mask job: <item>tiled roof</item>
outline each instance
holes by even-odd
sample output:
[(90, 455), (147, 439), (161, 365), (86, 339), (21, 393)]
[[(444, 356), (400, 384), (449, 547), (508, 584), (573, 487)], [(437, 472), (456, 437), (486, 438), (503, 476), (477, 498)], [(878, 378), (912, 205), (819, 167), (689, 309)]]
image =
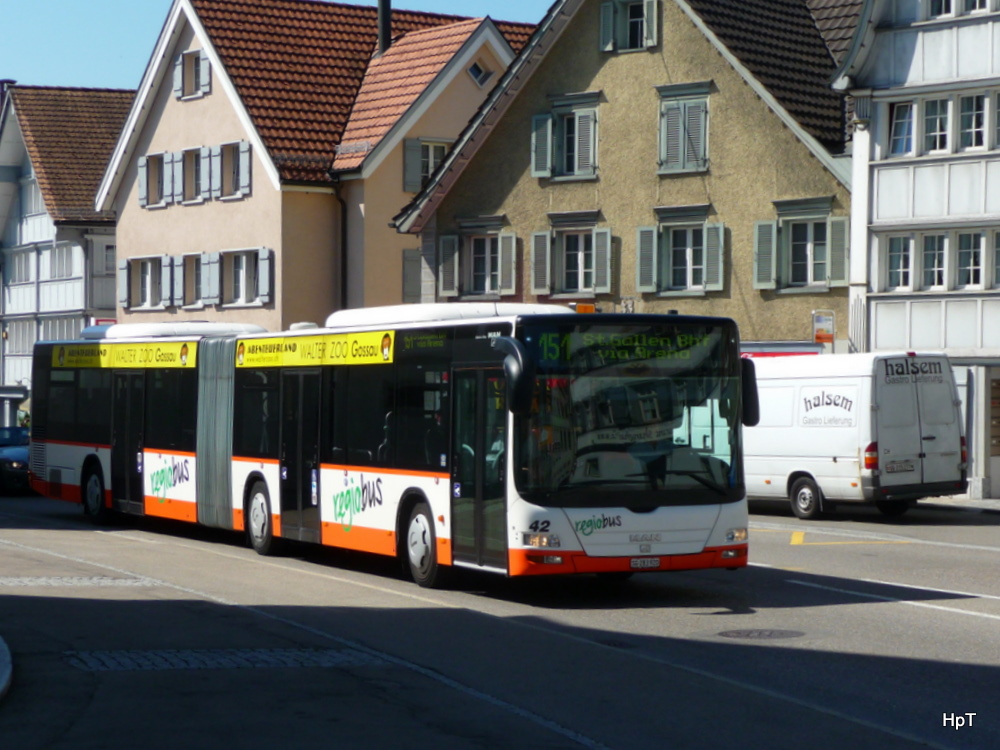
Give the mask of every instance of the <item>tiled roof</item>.
[(857, 26), (864, 0), (806, 0), (818, 27), (837, 65), (841, 64), (851, 44)]
[(39, 188), (49, 214), (55, 222), (77, 222), (114, 221), (113, 213), (95, 211), (94, 206), (96, 192), (136, 94), (131, 90), (12, 86), (10, 94), (23, 136), (26, 149), (35, 171)]
[(369, 66), (341, 142), (342, 148), (332, 164), (336, 170), (350, 169), (360, 166), (369, 150), (373, 148), (415, 101), (470, 36), (483, 22), (477, 19), (432, 29), (408, 33), (394, 43), (385, 54), (373, 60)]
[[(309, 0), (191, 0), (195, 10), (282, 178), (290, 181), (329, 182), (329, 171), (377, 45), (377, 8)], [(395, 38), (408, 32), (447, 25), (467, 20), (463, 17), (398, 10), (391, 11), (391, 34)], [(534, 27), (528, 24), (496, 23), (516, 53), (527, 41)]]
[(834, 154), (844, 150), (845, 130), (844, 97), (831, 89), (830, 80), (835, 71), (834, 49), (841, 55), (849, 43), (849, 5), (861, 4), (855, 0), (694, 0), (686, 1), (720, 40), (804, 128)]

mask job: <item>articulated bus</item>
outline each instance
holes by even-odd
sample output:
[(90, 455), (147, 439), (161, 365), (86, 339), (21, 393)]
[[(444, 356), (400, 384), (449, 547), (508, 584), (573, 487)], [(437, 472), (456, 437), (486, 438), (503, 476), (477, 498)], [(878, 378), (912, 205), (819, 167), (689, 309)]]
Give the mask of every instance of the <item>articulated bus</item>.
[(221, 324), (122, 324), (86, 329), (79, 341), (38, 342), (33, 355), (32, 486), (42, 495), (77, 502), (98, 523), (115, 513), (165, 517), (243, 532), (257, 553), (272, 554), (290, 539), (397, 557), (420, 586), (438, 586), (458, 566), (512, 576), (593, 573), (624, 577), (634, 572), (746, 566), (748, 514), (742, 465), (741, 425), (756, 422), (756, 388), (751, 361), (740, 358), (737, 326), (729, 319), (684, 316), (581, 313), (560, 305), (449, 303), (346, 310), (331, 314), (325, 325), (275, 333)]

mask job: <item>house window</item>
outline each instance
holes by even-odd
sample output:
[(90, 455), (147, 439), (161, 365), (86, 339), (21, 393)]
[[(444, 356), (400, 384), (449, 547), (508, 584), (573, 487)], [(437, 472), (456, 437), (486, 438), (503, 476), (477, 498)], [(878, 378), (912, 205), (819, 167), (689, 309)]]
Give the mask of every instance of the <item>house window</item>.
[(811, 199), (801, 199), (773, 202), (780, 218), (776, 221), (755, 221), (754, 258), (754, 288), (761, 289), (801, 288), (813, 291), (833, 287), (846, 286), (848, 282), (848, 222), (846, 217), (835, 217), (830, 215), (833, 206), (832, 197)]
[(503, 216), (481, 217), (476, 220), (459, 220), (459, 224), (469, 234), (441, 236), (439, 245), (438, 288), (440, 296), (447, 297), (461, 295), (512, 295), (516, 293), (516, 236), (508, 231), (502, 231)]
[(985, 11), (989, 9), (989, 0), (964, 0), (964, 12), (969, 13), (980, 11)]
[(202, 151), (203, 159), (207, 154), (210, 164), (209, 169), (211, 185), (210, 195), (214, 198), (226, 198), (230, 199), (244, 197), (251, 194), (251, 153), (249, 141), (242, 141), (213, 147)]
[(72, 247), (67, 245), (56, 245), (49, 251), (49, 279), (64, 279), (72, 276)]
[(493, 71), (486, 67), (486, 65), (481, 61), (477, 60), (468, 68), (468, 72), (478, 86), (482, 87), (489, 81), (493, 74)]
[(7, 345), (6, 353), (10, 355), (25, 355), (31, 353), (34, 346), (37, 327), (34, 321), (28, 320), (12, 320), (6, 323)]
[(199, 304), (202, 300), (202, 260), (200, 255), (188, 255), (183, 257), (183, 270), (184, 288), (182, 305), (194, 305)]
[(596, 105), (600, 96), (596, 92), (562, 97), (552, 97), (553, 111), (549, 114), (534, 116), (532, 126), (532, 177), (569, 178), (592, 178), (596, 175), (597, 155), (597, 128)]
[(659, 145), (658, 165), (660, 174), (679, 172), (704, 171), (708, 168), (707, 144), (708, 124), (708, 96), (711, 82), (656, 87), (660, 100)]
[(203, 180), (202, 157), (201, 149), (193, 149), (183, 152), (183, 201), (197, 201), (203, 199)]
[(227, 254), (227, 272), (226, 276), (228, 280), (225, 302), (235, 304), (249, 304), (257, 301), (258, 297), (257, 289), (258, 285), (257, 272), (257, 253), (253, 251)]
[(32, 253), (29, 251), (18, 251), (7, 256), (6, 268), (8, 283), (13, 284), (27, 283), (31, 281), (31, 267)]
[(203, 49), (183, 53), (176, 58), (174, 65), (174, 96), (180, 98), (202, 96), (210, 92), (211, 75), (209, 60), (207, 54)]
[(890, 105), (890, 120), (891, 128), (890, 133), (889, 154), (893, 156), (910, 155), (913, 149), (913, 102), (898, 102)]
[(592, 232), (565, 232), (557, 234), (557, 241), (559, 248), (557, 252), (557, 263), (561, 260), (561, 292), (592, 292), (594, 283), (594, 257)]
[(109, 276), (114, 275), (116, 266), (116, 246), (113, 244), (103, 244), (97, 240), (93, 247), (92, 261), (94, 275), (103, 276)]
[(222, 195), (225, 197), (238, 195), (240, 182), (240, 169), (239, 148), (238, 144), (227, 144), (222, 147)]
[(888, 254), (887, 285), (888, 289), (910, 289), (911, 259), (911, 241), (909, 237), (896, 236), (889, 238)]
[(420, 172), (421, 184), (425, 184), (437, 167), (443, 160), (447, 152), (447, 145), (442, 143), (421, 143), (421, 167)]
[(83, 320), (79, 317), (57, 317), (55, 318), (45, 318), (40, 321), (40, 340), (66, 340), (78, 338), (83, 326)]
[(956, 288), (978, 287), (982, 285), (982, 265), (984, 245), (984, 234), (977, 232), (958, 234), (958, 247), (956, 275)]
[(167, 196), (165, 189), (165, 179), (167, 175), (165, 154), (152, 154), (144, 157), (140, 157), (138, 166), (139, 172), (139, 200), (141, 206), (155, 207), (165, 205)]
[(582, 294), (589, 296), (611, 292), (611, 229), (597, 227), (590, 222), (596, 222), (599, 216), (597, 210), (549, 215), (553, 230), (533, 234), (531, 240), (531, 291), (535, 294)]
[(922, 239), (922, 288), (927, 289), (937, 289), (944, 288), (946, 281), (945, 270), (947, 239), (947, 235), (925, 235)]
[(924, 152), (948, 151), (948, 141), (949, 99), (940, 100), (930, 100), (924, 103)]
[(952, 0), (929, 0), (929, 17), (937, 17), (952, 14)]
[(701, 289), (704, 285), (704, 231), (702, 227), (671, 228), (664, 234), (669, 242), (668, 252), (670, 261), (669, 266), (664, 268), (664, 272), (669, 275), (661, 281), (661, 288), (674, 290), (689, 289)]
[(648, 49), (657, 45), (658, 7), (655, 0), (611, 0), (600, 5), (600, 31), (599, 46), (602, 51), (609, 52)]
[(131, 297), (132, 307), (146, 308), (159, 307), (163, 298), (161, 282), (162, 274), (161, 275), (162, 261), (159, 257), (132, 261), (133, 288)]
[(981, 95), (960, 97), (959, 147), (964, 149), (982, 148), (985, 144), (985, 96)]
[(499, 238), (495, 236), (480, 236), (470, 238), (471, 248), (471, 293), (476, 294), (482, 294), (499, 293), (499, 271), (500, 267), (499, 246)]

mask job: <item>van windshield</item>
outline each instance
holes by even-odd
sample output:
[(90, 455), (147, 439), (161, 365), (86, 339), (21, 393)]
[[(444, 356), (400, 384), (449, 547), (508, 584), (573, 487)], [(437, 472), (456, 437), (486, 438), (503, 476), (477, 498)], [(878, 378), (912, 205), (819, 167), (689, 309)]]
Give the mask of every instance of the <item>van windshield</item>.
[(518, 333), (537, 369), (531, 412), (516, 419), (516, 486), (523, 497), (539, 504), (569, 507), (623, 507), (647, 509), (674, 504), (717, 503), (741, 500), (744, 490), (740, 454), (739, 354), (735, 326), (726, 321), (707, 323), (702, 318), (679, 322), (652, 315), (646, 322), (618, 324), (566, 321), (535, 320)]

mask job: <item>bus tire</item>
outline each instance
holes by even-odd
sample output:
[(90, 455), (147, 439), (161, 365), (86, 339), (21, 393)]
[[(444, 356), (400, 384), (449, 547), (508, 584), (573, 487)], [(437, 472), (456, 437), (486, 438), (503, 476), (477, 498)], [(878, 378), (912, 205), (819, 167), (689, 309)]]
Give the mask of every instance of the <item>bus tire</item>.
[(90, 466), (84, 472), (84, 477), (81, 486), (81, 496), (83, 513), (93, 523), (99, 525), (106, 525), (110, 520), (111, 512), (107, 507), (105, 501), (105, 487), (100, 467)]
[(791, 506), (794, 513), (800, 519), (808, 520), (817, 518), (821, 515), (822, 509), (820, 490), (814, 481), (809, 477), (801, 477), (793, 483), (790, 496)]
[(909, 501), (889, 500), (875, 501), (876, 508), (885, 516), (889, 518), (899, 518), (909, 510), (911, 504)]
[(431, 512), (427, 503), (421, 501), (412, 508), (407, 524), (405, 553), (411, 577), (420, 587), (431, 588), (440, 587), (443, 583), (444, 573), (437, 559), (436, 540)]
[(278, 541), (274, 536), (270, 500), (266, 484), (262, 481), (256, 481), (252, 486), (247, 500), (246, 525), (247, 536), (251, 547), (260, 555), (274, 555), (278, 550)]

